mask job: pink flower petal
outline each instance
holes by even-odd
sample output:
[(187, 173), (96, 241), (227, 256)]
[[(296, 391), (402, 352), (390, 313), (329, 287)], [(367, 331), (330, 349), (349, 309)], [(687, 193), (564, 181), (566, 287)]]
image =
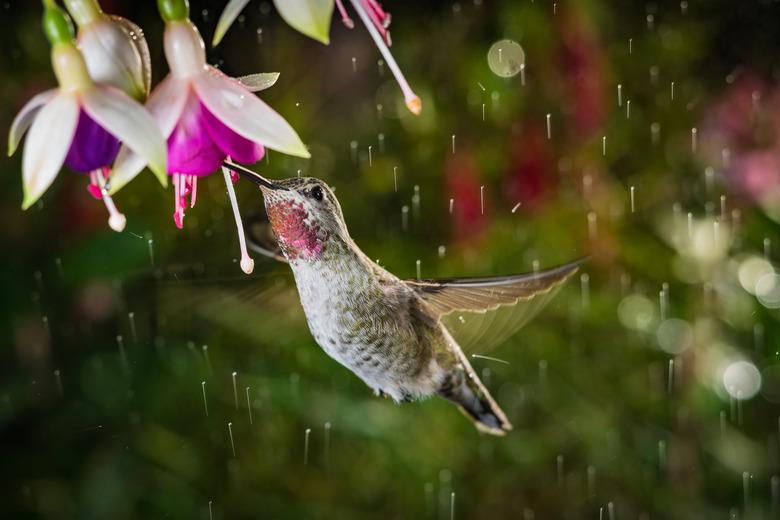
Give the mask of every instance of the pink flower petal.
[(240, 163), (251, 164), (256, 162), (262, 158), (264, 154), (264, 150), (263, 146), (254, 142), (244, 138), (230, 129), (215, 117), (205, 106), (201, 105), (201, 111), (203, 123), (205, 123), (205, 127), (214, 143), (218, 146), (225, 156), (229, 156), (234, 160)]
[(220, 167), (226, 155), (214, 142), (207, 129), (205, 111), (195, 96), (190, 94), (178, 123), (168, 139), (168, 174), (179, 174), (203, 176), (214, 172)]

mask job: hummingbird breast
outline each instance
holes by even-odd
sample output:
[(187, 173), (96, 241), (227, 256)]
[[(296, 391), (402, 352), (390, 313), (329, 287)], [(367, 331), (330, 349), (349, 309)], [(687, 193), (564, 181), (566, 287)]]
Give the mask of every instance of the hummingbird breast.
[(291, 261), (302, 305), (313, 337), (326, 353), (353, 372), (377, 392), (382, 392), (399, 401), (430, 395), (438, 389), (445, 375), (436, 359), (437, 344), (445, 342), (439, 324), (422, 312), (416, 295), (401, 281), (378, 266), (347, 254), (317, 262)]

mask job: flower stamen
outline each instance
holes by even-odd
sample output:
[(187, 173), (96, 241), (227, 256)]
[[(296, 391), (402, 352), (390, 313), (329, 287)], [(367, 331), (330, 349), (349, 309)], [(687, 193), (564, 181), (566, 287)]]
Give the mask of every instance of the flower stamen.
[(126, 223), (126, 216), (117, 210), (112, 198), (109, 194), (106, 179), (108, 178), (109, 172), (108, 168), (103, 168), (103, 170), (98, 169), (93, 172), (94, 179), (99, 187), (100, 193), (109, 214), (108, 224), (114, 231), (119, 232), (124, 230)]
[[(360, 0), (351, 0), (352, 4), (362, 21), (366, 26), (368, 31), (384, 58), (400, 87), (404, 95), (406, 106), (413, 114), (418, 115), (421, 113), (421, 99), (412, 90), (392, 55), (383, 38), (371, 17), (364, 8)], [(373, 14), (378, 17), (377, 13), (372, 9)]]
[(244, 234), (244, 230), (235, 194), (232, 177), (232, 171), (223, 166), (222, 169), (228, 193), (236, 223), (241, 254), (240, 267), (247, 274), (253, 273), (254, 262), (248, 253)]
[(341, 16), (342, 22), (347, 28), (352, 29), (354, 28), (354, 23), (347, 13), (345, 9), (341, 0), (336, 0), (335, 2)]

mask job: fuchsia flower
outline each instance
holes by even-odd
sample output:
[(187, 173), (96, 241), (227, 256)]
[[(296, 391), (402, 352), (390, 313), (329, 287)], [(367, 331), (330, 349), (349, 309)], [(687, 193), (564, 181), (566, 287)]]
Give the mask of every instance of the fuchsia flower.
[[(329, 29), (335, 4), (345, 25), (351, 29), (355, 25), (347, 13), (342, 0), (274, 0), (275, 7), (283, 19), (294, 29), (325, 44), (329, 44)], [(396, 79), (403, 93), (407, 107), (415, 116), (421, 113), (421, 100), (412, 90), (388, 48), (391, 44), (389, 31), (390, 15), (384, 11), (377, 0), (349, 0), (359, 17), (364, 24)], [(230, 0), (220, 17), (212, 44), (217, 45), (249, 0)]]
[(155, 172), (165, 185), (166, 156), (163, 138), (154, 121), (142, 106), (122, 91), (110, 86), (94, 83), (89, 74), (84, 60), (73, 39), (73, 29), (65, 13), (51, 0), (44, 0), (44, 28), (52, 46), (52, 64), (60, 87), (37, 95), (25, 105), (14, 120), (9, 134), (8, 153), (13, 155), (26, 130), (30, 130), (25, 144), (23, 156), (24, 210), (34, 204), (52, 183), (64, 163), (75, 172), (89, 173), (92, 181), (91, 191), (95, 197), (103, 199), (110, 214), (109, 225), (118, 232), (125, 227), (125, 218), (116, 208), (108, 192), (110, 176), (109, 167), (117, 155), (120, 141)]
[[(174, 220), (177, 227), (182, 228), (186, 207), (195, 205), (199, 177), (207, 176), (221, 168), (224, 161), (229, 158), (240, 163), (253, 163), (262, 158), (265, 146), (287, 154), (308, 158), (309, 153), (294, 130), (282, 117), (249, 91), (247, 86), (206, 64), (205, 47), (198, 30), (188, 19), (188, 6), (185, 0), (160, 0), (158, 4), (166, 25), (164, 37), (165, 53), (171, 72), (154, 90), (148, 100), (147, 107), (157, 122), (167, 142), (168, 152), (168, 174), (172, 176), (174, 188)], [(122, 148), (117, 161), (112, 189), (118, 189), (141, 171), (145, 162), (131, 150)], [(248, 274), (253, 270), (253, 263), (246, 250), (242, 227), (229, 172), (222, 168), (236, 219), (241, 250), (241, 267)]]

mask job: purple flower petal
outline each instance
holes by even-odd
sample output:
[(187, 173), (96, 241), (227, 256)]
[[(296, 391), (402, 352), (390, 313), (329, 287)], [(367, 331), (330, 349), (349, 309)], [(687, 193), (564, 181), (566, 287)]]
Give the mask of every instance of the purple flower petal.
[(168, 175), (176, 173), (201, 176), (208, 175), (219, 169), (226, 155), (214, 142), (207, 129), (205, 113), (195, 95), (190, 93), (186, 104), (177, 124), (167, 141), (168, 149)]
[(263, 146), (239, 135), (227, 126), (208, 110), (206, 106), (201, 103), (201, 108), (206, 128), (211, 138), (224, 154), (239, 163), (250, 164), (257, 162), (263, 157), (265, 152)]
[(66, 158), (65, 163), (71, 170), (82, 173), (87, 173), (110, 165), (117, 156), (119, 149), (119, 141), (90, 117), (85, 111), (81, 109), (75, 134)]

